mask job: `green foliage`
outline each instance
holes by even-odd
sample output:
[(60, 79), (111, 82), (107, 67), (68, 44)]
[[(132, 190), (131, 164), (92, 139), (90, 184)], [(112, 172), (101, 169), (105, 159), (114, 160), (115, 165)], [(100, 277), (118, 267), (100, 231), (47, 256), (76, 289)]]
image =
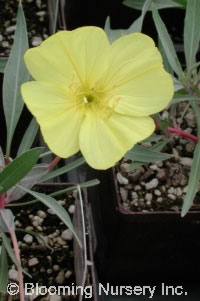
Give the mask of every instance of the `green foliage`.
[(12, 187), (17, 183), (30, 171), (37, 161), (43, 149), (44, 148), (35, 148), (24, 153), (19, 157), (15, 159), (3, 169), (3, 170), (0, 174), (0, 192), (1, 194), (6, 191)]
[(3, 104), (6, 122), (7, 128), (7, 139), (6, 154), (9, 158), (12, 140), (15, 129), (23, 108), (24, 104), (21, 98), (20, 90), (21, 84), (28, 81), (29, 75), (24, 63), (24, 59), (23, 59), (25, 51), (28, 49), (28, 40), (27, 35), (26, 24), (24, 15), (23, 10), (21, 5), (19, 5), (17, 16), (17, 22), (15, 35), (14, 42), (6, 67), (4, 71), (3, 92)]
[(187, 2), (186, 17), (185, 16), (184, 32), (184, 48), (186, 61), (186, 65), (188, 72), (192, 66), (196, 63), (196, 54), (199, 46), (200, 36), (200, 1), (198, 0), (191, 0)]
[(6, 292), (8, 280), (8, 267), (7, 256), (6, 249), (3, 243), (2, 246), (0, 248), (0, 293), (2, 292)]
[(8, 60), (8, 58), (0, 58), (0, 73), (4, 73), (4, 71), (6, 67)]
[[(185, 1), (183, 0), (175, 1), (177, 0), (171, 1), (173, 0), (151, 0), (155, 5), (157, 9), (172, 8), (180, 8), (185, 7), (186, 3), (185, 5), (186, 0)], [(145, 0), (124, 0), (123, 3), (127, 6), (137, 10), (142, 10), (142, 9), (144, 6)], [(150, 10), (151, 10), (151, 8), (147, 9)]]

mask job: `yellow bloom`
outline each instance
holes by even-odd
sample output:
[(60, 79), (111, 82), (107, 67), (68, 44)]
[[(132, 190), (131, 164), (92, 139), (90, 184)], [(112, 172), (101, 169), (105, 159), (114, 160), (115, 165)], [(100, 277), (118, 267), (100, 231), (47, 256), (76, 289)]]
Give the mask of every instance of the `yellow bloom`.
[(111, 45), (102, 29), (95, 27), (84, 27), (71, 31), (61, 31), (50, 37), (38, 47), (28, 50), (25, 55), (25, 64), (35, 80), (22, 85), (22, 96), (27, 106), (40, 125), (43, 136), (50, 149), (58, 156), (64, 158), (71, 156), (80, 150), (90, 166), (97, 169), (106, 169), (114, 165), (133, 145), (151, 135), (155, 128), (153, 120), (149, 116), (165, 108), (173, 96), (173, 85), (170, 75), (164, 71), (160, 54), (151, 38), (143, 34), (135, 33), (121, 37)]

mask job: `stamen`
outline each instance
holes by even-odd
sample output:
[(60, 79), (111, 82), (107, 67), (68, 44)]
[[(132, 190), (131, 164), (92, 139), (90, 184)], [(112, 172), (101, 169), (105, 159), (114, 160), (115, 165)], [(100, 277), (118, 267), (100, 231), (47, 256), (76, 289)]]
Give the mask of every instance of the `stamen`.
[(87, 103), (88, 103), (87, 97), (83, 97), (84, 102)]

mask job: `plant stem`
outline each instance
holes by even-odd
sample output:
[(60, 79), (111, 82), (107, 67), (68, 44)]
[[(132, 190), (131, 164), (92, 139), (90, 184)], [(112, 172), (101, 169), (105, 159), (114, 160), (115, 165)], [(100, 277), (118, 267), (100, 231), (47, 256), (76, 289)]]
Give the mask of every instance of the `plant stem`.
[(48, 165), (48, 169), (50, 170), (54, 168), (61, 159), (60, 157), (56, 156), (52, 162)]
[(191, 134), (186, 132), (179, 128), (174, 128), (168, 127), (168, 132), (172, 134), (176, 134), (176, 135), (184, 137), (189, 139), (195, 142), (199, 141), (197, 140), (199, 139), (195, 136)]
[[(21, 266), (21, 264), (20, 253), (16, 237), (15, 232), (13, 229), (9, 229), (9, 231), (11, 238), (13, 244), (14, 250), (17, 260)], [(23, 277), (22, 270), (18, 268), (19, 282), (19, 289), (20, 301), (24, 301), (25, 300), (24, 295), (24, 288)]]

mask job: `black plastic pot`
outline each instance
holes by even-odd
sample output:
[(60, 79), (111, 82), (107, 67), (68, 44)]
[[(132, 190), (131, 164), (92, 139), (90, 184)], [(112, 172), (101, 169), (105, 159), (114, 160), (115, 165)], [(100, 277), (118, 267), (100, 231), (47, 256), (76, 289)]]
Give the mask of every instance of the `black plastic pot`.
[(179, 213), (173, 212), (139, 213), (127, 212), (119, 203), (119, 198), (117, 190), (116, 181), (113, 174), (113, 170), (105, 171), (96, 171), (92, 170), (90, 174), (92, 178), (96, 177), (100, 180), (101, 184), (89, 190), (89, 203), (90, 201), (96, 243), (95, 256), (95, 262), (100, 283), (109, 283), (115, 285), (124, 285), (148, 283), (152, 282), (159, 283), (164, 281), (170, 283), (193, 283), (199, 279), (198, 275), (200, 268), (199, 253), (200, 255), (200, 241), (199, 237), (200, 229), (200, 212), (194, 211), (189, 212), (184, 218), (181, 218)]

